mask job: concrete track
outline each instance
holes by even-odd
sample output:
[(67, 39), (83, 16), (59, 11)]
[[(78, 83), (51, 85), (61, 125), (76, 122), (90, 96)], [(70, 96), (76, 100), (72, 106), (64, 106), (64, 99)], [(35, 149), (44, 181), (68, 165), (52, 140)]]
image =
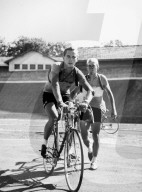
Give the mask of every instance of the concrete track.
[[(43, 128), (46, 120), (11, 119), (0, 119), (0, 141), (1, 145), (0, 150), (0, 191), (26, 192), (43, 191), (68, 191), (64, 174), (63, 159), (59, 161), (57, 166), (52, 176), (48, 177), (47, 176), (44, 170), (39, 150), (42, 142), (43, 134)], [(98, 169), (94, 171), (89, 170), (90, 163), (87, 156), (87, 150), (85, 146), (84, 147), (85, 165), (83, 182), (80, 191), (83, 192), (131, 192), (142, 192), (142, 134), (141, 125), (135, 125), (121, 124), (119, 132), (114, 135), (108, 135), (102, 130), (100, 134), (100, 149), (98, 159)]]

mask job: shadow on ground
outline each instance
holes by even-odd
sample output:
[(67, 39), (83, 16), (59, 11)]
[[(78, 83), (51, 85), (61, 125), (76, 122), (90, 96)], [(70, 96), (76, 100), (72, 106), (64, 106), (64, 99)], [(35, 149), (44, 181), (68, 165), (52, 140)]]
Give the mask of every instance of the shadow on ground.
[(45, 182), (48, 178), (50, 176), (50, 177), (55, 176), (60, 176), (64, 174), (64, 171), (62, 167), (55, 169), (53, 174), (52, 175), (48, 175), (45, 173), (44, 168), (42, 171), (41, 167), (43, 167), (43, 164), (39, 163), (39, 159), (34, 159), (30, 162), (16, 162), (15, 165), (15, 169), (7, 170), (0, 170), (0, 191), (21, 192), (29, 190), (35, 191), (44, 190), (53, 190), (57, 189), (63, 191), (68, 191), (68, 190), (57, 188), (57, 185), (49, 183), (46, 181), (46, 184)]

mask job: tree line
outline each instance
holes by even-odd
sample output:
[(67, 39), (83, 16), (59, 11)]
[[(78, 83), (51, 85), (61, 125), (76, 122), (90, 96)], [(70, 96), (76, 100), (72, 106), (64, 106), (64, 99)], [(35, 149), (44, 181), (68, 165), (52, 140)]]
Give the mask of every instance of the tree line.
[[(4, 38), (1, 38), (0, 36), (0, 56), (12, 56), (14, 57), (20, 55), (24, 53), (33, 50), (31, 51), (36, 51), (49, 56), (62, 56), (64, 50), (67, 46), (68, 44), (64, 42), (51, 43), (47, 43), (43, 40), (40, 38), (30, 38), (22, 36), (16, 40), (10, 43), (6, 44)], [(119, 40), (112, 41), (111, 39), (111, 41), (105, 44), (104, 47), (115, 46), (123, 46), (122, 42)]]
[(30, 38), (22, 36), (17, 39), (19, 40), (16, 40), (10, 43), (6, 44), (4, 39), (2, 38), (0, 38), (0, 56), (17, 56), (29, 51), (36, 51), (46, 55), (53, 56), (62, 56), (62, 54), (64, 50), (67, 45), (67, 44), (63, 42), (51, 43), (47, 43), (43, 40), (39, 38)]

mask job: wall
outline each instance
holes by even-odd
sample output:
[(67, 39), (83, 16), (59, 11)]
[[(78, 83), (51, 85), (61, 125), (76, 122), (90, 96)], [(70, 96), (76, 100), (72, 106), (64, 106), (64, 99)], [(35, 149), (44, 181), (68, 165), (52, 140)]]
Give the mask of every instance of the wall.
[(0, 81), (45, 81), (47, 80), (48, 70), (45, 70), (41, 71), (24, 71), (8, 72), (4, 72), (4, 73), (0, 71)]
[[(140, 60), (120, 60), (104, 61), (100, 61), (100, 68), (99, 73), (103, 73), (105, 75), (109, 78), (124, 77), (142, 77), (142, 59)], [(0, 80), (37, 80), (35, 81), (42, 80), (46, 80), (47, 76), (48, 70), (34, 71), (25, 71), (7, 72), (9, 71), (2, 72), (4, 71), (0, 69)], [(87, 73), (86, 61), (79, 61), (76, 66), (83, 71), (84, 74), (88, 74)]]
[[(38, 114), (42, 114), (42, 117), (46, 117), (42, 105), (42, 91), (44, 84), (44, 82), (37, 83), (37, 81), (46, 81), (47, 79), (48, 70), (46, 71), (12, 72), (2, 73), (0, 70), (0, 81), (4, 81), (7, 82), (8, 80), (13, 81), (36, 81), (36, 83), (4, 83), (0, 82), (0, 117), (3, 112), (7, 113), (9, 118), (9, 113), (13, 113), (17, 114), (21, 113)], [(138, 123), (142, 123), (142, 79), (128, 80), (122, 80), (116, 79), (118, 80), (110, 80), (109, 82), (115, 97), (117, 109), (121, 122)], [(133, 76), (138, 77), (142, 77), (142, 63), (140, 59), (136, 61), (118, 61), (113, 61), (104, 63), (100, 61), (100, 72), (103, 72), (106, 76), (110, 78), (117, 77), (129, 77)], [(86, 73), (85, 61), (83, 66), (81, 62), (77, 64), (82, 71)], [(106, 95), (104, 95), (108, 108), (110, 108), (110, 105)]]
[(8, 66), (0, 66), (0, 73), (3, 73), (8, 72)]
[[(122, 59), (124, 60), (103, 60), (99, 61), (100, 67), (99, 73), (103, 73), (105, 75), (109, 78), (120, 77), (138, 77), (142, 76), (142, 59), (132, 60), (126, 60)], [(87, 70), (86, 61), (80, 61), (77, 63), (77, 67), (81, 69), (84, 73), (85, 74), (87, 74)]]
[(44, 68), (45, 71), (45, 65), (48, 64), (53, 64), (54, 62), (53, 60), (47, 57), (46, 57), (39, 53), (35, 52), (30, 52), (28, 53), (27, 53), (10, 61), (9, 64), (9, 71), (15, 71), (14, 66), (16, 64), (20, 64), (20, 70), (22, 70), (22, 65), (24, 64), (28, 64), (28, 70), (30, 70), (29, 68), (30, 64), (35, 64), (36, 66), (36, 71), (37, 69), (37, 65), (39, 64), (43, 64)]
[[(17, 115), (21, 113), (27, 113), (30, 115), (29, 116), (37, 114), (41, 116), (46, 118), (45, 115), (42, 104), (42, 92), (44, 85), (44, 83), (0, 83), (0, 118), (3, 118), (2, 114), (5, 113), (8, 115), (4, 118), (10, 117), (10, 114), (15, 114)], [(117, 111), (121, 122), (126, 123), (142, 123), (142, 80), (111, 80), (110, 83), (111, 88), (115, 98)], [(106, 95), (105, 93), (104, 98), (107, 104), (107, 108), (110, 109), (110, 103)]]

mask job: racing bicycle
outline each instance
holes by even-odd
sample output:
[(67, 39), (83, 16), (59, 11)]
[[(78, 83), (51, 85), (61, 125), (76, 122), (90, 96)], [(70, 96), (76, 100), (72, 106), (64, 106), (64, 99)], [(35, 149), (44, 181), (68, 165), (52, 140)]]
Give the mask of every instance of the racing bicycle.
[[(70, 191), (74, 192), (79, 190), (83, 179), (84, 165), (84, 159), (82, 143), (77, 125), (79, 120), (80, 109), (78, 103), (68, 102), (69, 106), (67, 111), (64, 111), (64, 109), (60, 109), (59, 112), (59, 118), (55, 120), (53, 129), (51, 135), (49, 136), (47, 149), (45, 158), (43, 158), (43, 162), (45, 170), (48, 175), (52, 174), (57, 164), (60, 159), (61, 154), (64, 147), (64, 162), (65, 176), (68, 187)], [(60, 135), (59, 128), (60, 126), (60, 129), (64, 130), (64, 134), (60, 145), (59, 139)]]

